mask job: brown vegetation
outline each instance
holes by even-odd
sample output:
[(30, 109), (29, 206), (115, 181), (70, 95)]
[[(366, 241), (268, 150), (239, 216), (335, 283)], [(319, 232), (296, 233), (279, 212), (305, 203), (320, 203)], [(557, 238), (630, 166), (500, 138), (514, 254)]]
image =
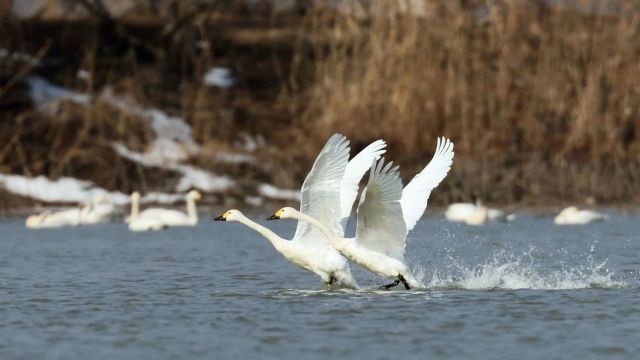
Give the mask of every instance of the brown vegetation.
[[(170, 11), (141, 18), (114, 19), (84, 0), (77, 3), (90, 9), (91, 19), (63, 22), (10, 20), (0, 23), (0, 41), (12, 50), (41, 55), (40, 64), (0, 60), (0, 172), (54, 176), (72, 175), (118, 190), (170, 188), (176, 177), (171, 172), (145, 168), (116, 156), (110, 144), (115, 140), (140, 151), (150, 142), (149, 128), (96, 100), (85, 108), (63, 103), (54, 117), (35, 110), (24, 95), (20, 79), (31, 72), (43, 75), (54, 82), (97, 96), (107, 89), (145, 105), (161, 107), (185, 118), (205, 151), (190, 162), (243, 180), (245, 189), (258, 182), (271, 182), (287, 188), (299, 186), (323, 141), (333, 132), (344, 132), (358, 151), (376, 137), (389, 141), (389, 157), (400, 163), (407, 180), (429, 160), (438, 135), (450, 136), (456, 144), (455, 167), (434, 198), (436, 204), (468, 199), (475, 193), (489, 202), (537, 204), (580, 201), (590, 197), (602, 203), (637, 201), (640, 187), (640, 12), (632, 0), (620, 15), (596, 14), (533, 2), (424, 0), (426, 12), (420, 16), (400, 11), (392, 0), (380, 0), (358, 17), (328, 9), (315, 8), (304, 15), (273, 16), (267, 13), (253, 13), (233, 2), (194, 1)], [(256, 153), (257, 164), (232, 168), (212, 160), (216, 151), (233, 149), (241, 133), (264, 135), (269, 146)], [(212, 66), (230, 67), (238, 84), (231, 91), (203, 86), (200, 81), (203, 73)], [(75, 75), (80, 68), (91, 72), (91, 81), (80, 81)]]

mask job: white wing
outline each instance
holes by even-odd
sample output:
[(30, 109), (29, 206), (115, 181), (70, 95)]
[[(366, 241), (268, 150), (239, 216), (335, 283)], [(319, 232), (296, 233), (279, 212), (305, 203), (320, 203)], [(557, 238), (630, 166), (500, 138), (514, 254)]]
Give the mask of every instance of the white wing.
[(386, 152), (386, 143), (382, 140), (377, 140), (369, 145), (349, 161), (346, 167), (341, 186), (341, 198), (340, 202), (341, 210), (341, 225), (345, 230), (353, 207), (353, 204), (357, 196), (360, 182), (365, 173), (369, 170), (374, 161), (379, 159), (381, 155)]
[(369, 182), (361, 197), (357, 215), (357, 224), (356, 241), (361, 245), (371, 250), (402, 260), (404, 256), (407, 229), (403, 218), (400, 200), (402, 196), (402, 185), (397, 166), (392, 168), (392, 161), (383, 167), (385, 159), (381, 159), (371, 167)]
[[(337, 235), (342, 236), (344, 230), (341, 225), (340, 195), (341, 183), (349, 157), (349, 141), (342, 134), (334, 134), (327, 142), (317, 157), (311, 170), (304, 181), (301, 191), (301, 202), (300, 211), (317, 219), (331, 228)], [(316, 244), (320, 242), (329, 244), (324, 236), (316, 229), (306, 222), (299, 220), (293, 240)]]
[(453, 143), (448, 139), (443, 137), (438, 139), (435, 154), (423, 171), (416, 175), (407, 186), (403, 190), (401, 199), (402, 209), (406, 225), (408, 231), (412, 230), (426, 209), (429, 196), (431, 192), (446, 176), (452, 164), (454, 155), (453, 148)]

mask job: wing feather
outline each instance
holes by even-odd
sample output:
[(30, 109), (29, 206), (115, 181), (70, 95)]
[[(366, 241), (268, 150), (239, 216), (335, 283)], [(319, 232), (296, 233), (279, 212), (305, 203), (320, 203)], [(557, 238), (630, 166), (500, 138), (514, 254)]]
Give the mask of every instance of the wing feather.
[[(300, 211), (317, 219), (327, 225), (338, 235), (342, 236), (344, 230), (341, 225), (340, 193), (342, 180), (349, 157), (349, 142), (346, 137), (340, 134), (334, 134), (327, 142), (317, 157), (311, 170), (304, 181), (301, 191), (301, 202)], [(299, 221), (293, 240), (304, 242), (309, 244), (328, 243), (324, 236), (306, 222)]]
[(341, 199), (340, 203), (341, 209), (341, 222), (343, 229), (346, 229), (348, 221), (352, 211), (354, 202), (357, 197), (360, 182), (365, 173), (371, 168), (372, 163), (380, 158), (380, 156), (386, 152), (386, 141), (379, 139), (369, 145), (350, 160), (346, 167), (344, 176), (341, 185)]
[(392, 162), (384, 165), (384, 158), (372, 165), (369, 177), (369, 181), (361, 197), (357, 215), (357, 225), (356, 240), (361, 245), (371, 250), (402, 260), (404, 256), (407, 229), (402, 214), (402, 209), (400, 201), (402, 196), (402, 184), (397, 166), (393, 167)]
[(448, 139), (443, 137), (438, 139), (435, 154), (423, 171), (416, 175), (407, 186), (403, 190), (401, 199), (402, 209), (406, 225), (408, 231), (412, 230), (415, 225), (426, 210), (429, 197), (432, 190), (439, 185), (441, 181), (445, 178), (452, 165), (454, 153), (453, 149), (455, 145)]

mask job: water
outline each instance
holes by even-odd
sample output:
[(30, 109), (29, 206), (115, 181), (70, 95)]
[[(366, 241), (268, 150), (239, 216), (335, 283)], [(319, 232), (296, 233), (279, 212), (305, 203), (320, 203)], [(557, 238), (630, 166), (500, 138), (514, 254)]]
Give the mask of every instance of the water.
[[(474, 228), (450, 223), (436, 217), (424, 219), (411, 235), (407, 253), (427, 288), (413, 291), (378, 291), (374, 286), (387, 282), (356, 268), (355, 274), (364, 290), (355, 291), (322, 291), (319, 279), (287, 263), (265, 240), (238, 224), (203, 221), (198, 227), (139, 234), (131, 233), (121, 224), (38, 231), (26, 230), (19, 219), (0, 220), (0, 359), (185, 359), (206, 358), (321, 359), (343, 357), (366, 359), (414, 358), (419, 359), (637, 359), (640, 347), (640, 216), (613, 215), (609, 221), (578, 227), (556, 227), (550, 219), (523, 215), (513, 223)], [(277, 221), (266, 223), (285, 236), (293, 234), (293, 222)]]

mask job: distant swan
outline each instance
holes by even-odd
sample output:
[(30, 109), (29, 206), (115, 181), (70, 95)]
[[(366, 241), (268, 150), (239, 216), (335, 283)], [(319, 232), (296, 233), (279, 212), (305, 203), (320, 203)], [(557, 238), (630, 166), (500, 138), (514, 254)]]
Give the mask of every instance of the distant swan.
[(140, 213), (139, 208), (140, 194), (137, 192), (133, 192), (131, 195), (131, 211), (130, 215), (127, 220), (129, 229), (132, 231), (142, 231), (159, 230), (163, 229), (167, 227), (160, 219), (147, 215), (149, 214)]
[(55, 212), (47, 210), (40, 214), (30, 216), (26, 219), (25, 224), (27, 228), (37, 229), (40, 228), (53, 228), (67, 226), (76, 226), (80, 224), (81, 220), (81, 215), (82, 209), (79, 207)]
[(157, 208), (150, 208), (143, 211), (139, 212), (140, 193), (134, 192), (131, 197), (132, 208), (131, 209), (131, 214), (129, 218), (129, 228), (134, 231), (157, 230), (167, 227), (176, 226), (195, 226), (198, 222), (198, 217), (195, 202), (202, 198), (202, 194), (194, 189), (185, 195), (187, 214), (176, 210)]
[(492, 209), (488, 208), (481, 203), (478, 199), (475, 204), (471, 203), (454, 203), (449, 205), (445, 213), (445, 217), (450, 221), (457, 222), (463, 222), (469, 225), (481, 225), (488, 221), (510, 221), (514, 219), (516, 215), (505, 215), (504, 211), (496, 209)]
[(451, 166), (453, 157), (453, 144), (446, 138), (438, 139), (436, 152), (428, 165), (403, 189), (397, 166), (392, 168), (391, 162), (384, 166), (383, 158), (372, 165), (367, 186), (362, 193), (357, 213), (356, 238), (345, 238), (317, 218), (288, 207), (278, 210), (270, 219), (295, 219), (309, 223), (322, 232), (334, 248), (346, 257), (370, 271), (394, 280), (394, 282), (382, 287), (388, 289), (402, 283), (407, 290), (420, 284), (413, 276), (404, 261), (405, 245), (408, 231), (412, 230), (426, 209), (428, 198), (431, 192), (446, 176)]
[(103, 194), (100, 194), (93, 197), (91, 201), (84, 206), (81, 210), (80, 221), (81, 224), (94, 224), (99, 223), (106, 222), (111, 219), (116, 210), (114, 204), (111, 203), (108, 197)]
[(554, 219), (555, 224), (560, 225), (577, 225), (586, 224), (595, 221), (602, 220), (606, 219), (606, 215), (601, 214), (593, 211), (587, 210), (580, 210), (574, 206), (570, 206), (561, 211)]
[[(349, 161), (349, 142), (343, 135), (334, 134), (327, 142), (317, 157), (303, 184), (301, 191), (302, 198), (300, 207), (304, 212), (312, 214), (326, 223), (338, 234), (343, 235), (353, 204), (357, 196), (359, 182), (373, 161), (385, 152), (385, 141), (379, 140), (374, 142)], [(214, 219), (220, 221), (237, 221), (253, 229), (269, 240), (277, 251), (294, 264), (319, 276), (325, 285), (333, 285), (350, 288), (357, 288), (357, 284), (354, 280), (347, 260), (338, 253), (321, 233), (306, 222), (299, 221), (293, 240), (285, 240), (267, 228), (249, 219), (235, 208)]]

